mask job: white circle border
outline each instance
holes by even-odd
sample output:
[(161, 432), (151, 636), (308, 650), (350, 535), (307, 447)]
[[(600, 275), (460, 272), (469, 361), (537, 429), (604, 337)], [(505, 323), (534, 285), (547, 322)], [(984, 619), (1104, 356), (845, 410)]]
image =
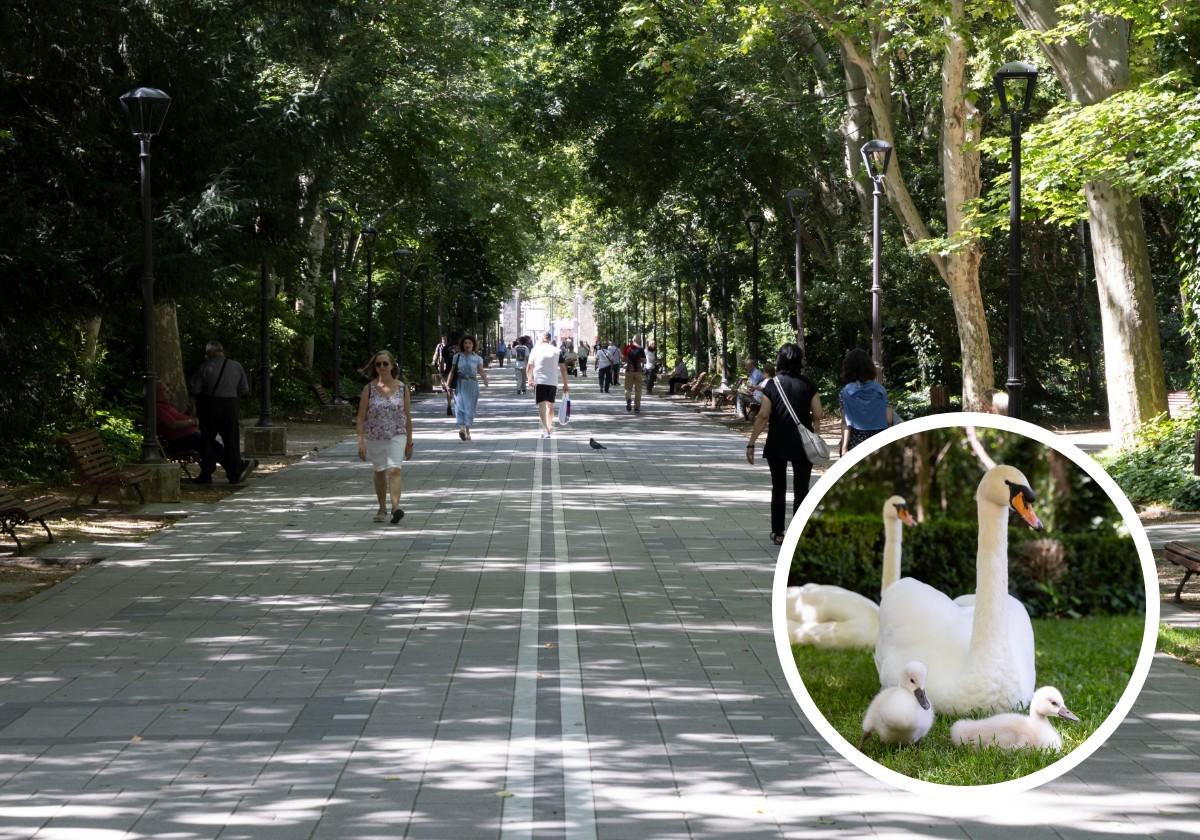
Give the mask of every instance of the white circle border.
[[(972, 412), (935, 414), (903, 422), (871, 437), (834, 463), (810, 490), (793, 517), (780, 551), (773, 582), (772, 621), (777, 651), (787, 682), (809, 721), (832, 747), (843, 757), (873, 778), (908, 792), (938, 799), (940, 803), (961, 805), (971, 801), (982, 805), (993, 804), (996, 798), (1033, 789), (1070, 771), (1101, 747), (1129, 713), (1148, 676), (1156, 645), (1160, 613), (1157, 573), (1148, 539), (1133, 507), (1121, 489), (1102, 467), (1074, 444), (1050, 430), (1006, 416)], [(824, 717), (807, 691), (793, 658), (786, 622), (786, 590), (791, 561), (799, 541), (801, 531), (826, 493), (856, 464), (874, 452), (902, 438), (933, 429), (967, 426), (992, 428), (1034, 439), (1071, 459), (1104, 489), (1124, 520), (1141, 562), (1146, 589), (1145, 625), (1141, 649), (1131, 677), (1112, 712), (1082, 745), (1048, 766), (1019, 778), (986, 785), (960, 786), (923, 781), (896, 772), (870, 759), (842, 736)]]

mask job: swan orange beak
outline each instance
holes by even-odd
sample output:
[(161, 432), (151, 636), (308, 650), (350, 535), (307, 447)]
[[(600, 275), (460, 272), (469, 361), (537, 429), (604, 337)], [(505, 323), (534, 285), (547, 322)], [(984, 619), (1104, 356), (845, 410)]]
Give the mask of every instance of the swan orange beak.
[(923, 688), (916, 688), (913, 693), (915, 698), (921, 707), (921, 708), (926, 710), (930, 709), (930, 702)]
[(1016, 493), (1011, 500), (1011, 505), (1029, 527), (1036, 531), (1040, 531), (1044, 528), (1043, 524), (1027, 501), (1023, 493)]
[(907, 507), (897, 507), (897, 514), (902, 523), (907, 526), (915, 526), (916, 523)]

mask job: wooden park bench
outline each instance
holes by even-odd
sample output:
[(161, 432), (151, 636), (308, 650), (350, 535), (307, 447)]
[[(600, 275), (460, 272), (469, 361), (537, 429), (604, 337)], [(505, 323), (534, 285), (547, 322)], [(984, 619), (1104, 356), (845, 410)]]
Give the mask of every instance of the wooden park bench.
[(309, 384), (309, 389), (316, 399), (319, 406), (323, 407), (333, 404), (333, 400), (327, 389), (322, 385), (318, 383)]
[(696, 390), (700, 388), (705, 381), (709, 378), (707, 372), (698, 372), (696, 376), (689, 382), (680, 386), (676, 389), (676, 393), (689, 398), (693, 396)]
[(202, 453), (195, 449), (181, 450), (173, 452), (169, 452), (160, 436), (158, 443), (160, 454), (168, 462), (177, 464), (189, 479), (193, 477), (190, 468), (192, 464), (198, 465), (202, 464)]
[(32, 522), (38, 522), (46, 532), (49, 542), (54, 542), (54, 537), (45, 521), (45, 517), (69, 507), (66, 503), (56, 497), (48, 495), (26, 500), (21, 500), (9, 490), (4, 489), (0, 491), (0, 528), (16, 542), (18, 556), (22, 551), (22, 546), (15, 527)]
[(743, 389), (747, 380), (743, 377), (738, 379), (736, 383), (731, 387), (724, 389), (717, 388), (712, 391), (712, 408), (718, 409), (735, 406), (738, 391)]
[(115, 486), (119, 491), (131, 486), (136, 491), (142, 504), (145, 500), (140, 484), (149, 478), (151, 472), (147, 467), (135, 466), (119, 467), (96, 430), (85, 430), (59, 437), (59, 442), (67, 448), (76, 471), (76, 477), (82, 487), (74, 502), (90, 488), (93, 495), (92, 504), (97, 504), (101, 490)]
[(1171, 562), (1185, 570), (1184, 576), (1176, 590), (1173, 600), (1180, 602), (1183, 588), (1192, 575), (1200, 573), (1200, 545), (1178, 541), (1174, 541), (1164, 544), (1164, 557)]

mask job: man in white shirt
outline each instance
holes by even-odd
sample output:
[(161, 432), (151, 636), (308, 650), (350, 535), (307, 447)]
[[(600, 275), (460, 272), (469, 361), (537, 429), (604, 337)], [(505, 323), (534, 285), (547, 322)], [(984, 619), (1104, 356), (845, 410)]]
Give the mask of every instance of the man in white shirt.
[(564, 396), (568, 393), (567, 367), (560, 350), (551, 344), (551, 333), (545, 332), (539, 344), (530, 353), (526, 369), (527, 380), (535, 385), (535, 396), (540, 420), (543, 426), (543, 438), (548, 438), (552, 435), (553, 425), (554, 405), (556, 397), (556, 369), (561, 379)]
[(612, 363), (607, 351), (606, 346), (597, 338), (596, 347), (596, 366), (598, 377), (598, 383), (602, 393), (608, 393), (611, 382), (611, 367)]

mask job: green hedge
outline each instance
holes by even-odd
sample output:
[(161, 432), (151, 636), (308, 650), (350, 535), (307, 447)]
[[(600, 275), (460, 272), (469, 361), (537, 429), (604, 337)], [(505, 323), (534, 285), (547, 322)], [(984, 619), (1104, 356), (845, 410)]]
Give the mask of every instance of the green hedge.
[[(1125, 613), (1145, 610), (1145, 590), (1140, 561), (1131, 538), (1108, 534), (1037, 534), (1023, 527), (1009, 529), (1010, 565), (1009, 590), (1035, 617)], [(789, 586), (813, 582), (838, 584), (878, 601), (884, 533), (879, 516), (816, 517), (806, 523), (790, 568)], [(975, 562), (978, 532), (976, 523), (935, 520), (904, 530), (902, 575), (914, 577), (953, 597), (975, 591)], [(1045, 541), (1061, 543), (1060, 551)]]

